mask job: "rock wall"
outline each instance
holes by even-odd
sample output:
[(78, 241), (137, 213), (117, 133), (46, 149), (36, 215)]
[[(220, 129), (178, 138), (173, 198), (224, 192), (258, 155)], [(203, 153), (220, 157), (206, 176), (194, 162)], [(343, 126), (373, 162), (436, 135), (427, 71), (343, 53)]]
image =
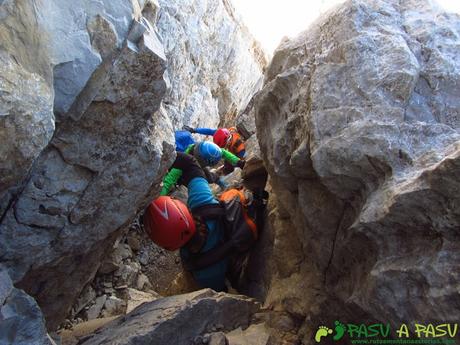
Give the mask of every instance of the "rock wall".
[(20, 190), (33, 162), (51, 139), (55, 126), (55, 114), (58, 121), (63, 121), (73, 103), (103, 59), (121, 47), (126, 38), (133, 19), (140, 17), (141, 7), (137, 0), (95, 1), (82, 0), (78, 3), (50, 0), (38, 2), (30, 0), (12, 1), (8, 0), (0, 3), (0, 37), (2, 42), (1, 57), (1, 85), (0, 137), (4, 144), (0, 150), (2, 160), (0, 184), (0, 214), (2, 214)]
[(245, 108), (252, 96), (262, 85), (264, 69), (267, 63), (266, 55), (258, 43), (254, 40), (228, 0), (213, 1), (201, 0), (159, 0), (160, 6), (158, 25), (159, 31), (164, 43), (166, 55), (168, 59), (168, 72), (171, 82), (171, 88), (165, 100), (165, 106), (176, 128), (181, 128), (183, 124), (205, 127), (215, 127), (221, 122), (227, 121)]
[(185, 123), (204, 126), (216, 126), (224, 114), (240, 112), (260, 85), (265, 65), (264, 54), (226, 1), (209, 2), (198, 0), (184, 3), (145, 1), (90, 1), (66, 2), (50, 0), (38, 2), (32, 0), (6, 1), (0, 3), (0, 37), (2, 41), (0, 53), (0, 136), (2, 140), (0, 172), (0, 262), (4, 264), (15, 284), (36, 298), (46, 318), (48, 327), (55, 328), (64, 318), (82, 289), (94, 276), (106, 251), (127, 228), (135, 216), (158, 191), (161, 179), (174, 158), (173, 127), (179, 128)]
[(55, 125), (53, 111), (53, 93), (51, 77), (51, 69), (47, 62), (46, 50), (42, 48), (47, 35), (40, 35), (40, 28), (35, 20), (33, 4), (25, 1), (3, 1), (0, 5), (0, 40), (2, 44), (0, 51), (0, 167), (0, 218), (20, 188), (33, 162), (52, 137)]
[(41, 311), (35, 300), (23, 291), (15, 288), (6, 270), (0, 266), (0, 344), (35, 345), (50, 345), (54, 344), (46, 332), (45, 321)]
[(253, 315), (260, 309), (260, 305), (252, 299), (242, 296), (216, 293), (209, 288), (188, 294), (163, 298), (140, 306), (125, 317), (117, 319), (100, 330), (87, 340), (81, 343), (86, 345), (103, 343), (120, 344), (203, 344), (202, 335), (217, 331), (226, 331), (248, 326)]
[(95, 1), (83, 0), (76, 3), (72, 1), (47, 0), (35, 5), (34, 19), (40, 27), (40, 33), (48, 35), (44, 45), (50, 63), (53, 69), (53, 84), (55, 92), (54, 105), (54, 111), (59, 116), (65, 116), (75, 99), (84, 87), (93, 73), (105, 57), (116, 49), (121, 47), (128, 34), (133, 18), (139, 18), (141, 8), (138, 0), (127, 1), (121, 0), (109, 0)]
[(64, 317), (73, 300), (81, 289), (96, 271), (102, 254), (117, 234), (133, 218), (140, 207), (157, 192), (160, 179), (173, 157), (172, 129), (166, 114), (161, 108), (161, 101), (166, 89), (166, 83), (163, 78), (166, 62), (161, 45), (153, 31), (147, 29), (136, 42), (128, 41), (122, 50), (99, 67), (71, 109), (69, 120), (59, 126), (49, 146), (40, 155), (24, 190), (4, 216), (0, 229), (2, 259), (16, 283), (37, 298), (46, 316), (50, 327), (54, 327)]
[[(284, 41), (276, 51), (267, 71), (264, 86), (255, 104), (257, 135), (278, 203), (270, 222), (280, 237), (275, 239), (274, 248), (282, 249), (291, 260), (280, 255), (267, 302), (306, 320), (302, 331), (306, 343), (312, 342), (313, 327), (330, 324), (340, 317), (342, 322), (368, 322), (378, 320), (394, 324), (416, 320), (420, 322), (457, 320), (459, 297), (456, 286), (459, 276), (458, 244), (460, 224), (459, 174), (460, 164), (460, 97), (460, 19), (458, 15), (444, 13), (428, 1), (352, 0), (330, 11), (295, 39)], [(293, 238), (298, 238), (302, 246), (292, 245)]]

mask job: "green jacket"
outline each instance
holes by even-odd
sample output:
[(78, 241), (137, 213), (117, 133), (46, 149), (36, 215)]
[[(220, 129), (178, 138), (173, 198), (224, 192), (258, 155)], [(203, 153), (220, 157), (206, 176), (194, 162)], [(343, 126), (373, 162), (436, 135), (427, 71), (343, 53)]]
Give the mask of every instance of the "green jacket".
[[(173, 187), (176, 185), (182, 175), (182, 171), (180, 169), (172, 168), (168, 173), (163, 180), (163, 186), (160, 195), (163, 196), (168, 195)], [(241, 160), (235, 155), (225, 149), (221, 149), (222, 151), (222, 158), (234, 166)], [(193, 154), (194, 144), (189, 145), (185, 151), (185, 153), (189, 154)]]

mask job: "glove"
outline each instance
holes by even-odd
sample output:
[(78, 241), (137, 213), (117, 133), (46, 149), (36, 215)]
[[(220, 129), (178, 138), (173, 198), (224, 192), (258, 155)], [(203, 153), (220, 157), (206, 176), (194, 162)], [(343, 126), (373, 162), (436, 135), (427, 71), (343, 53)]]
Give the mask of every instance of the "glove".
[(237, 162), (236, 167), (238, 167), (242, 169), (244, 168), (245, 164), (246, 163), (244, 159), (241, 159)]
[(189, 131), (190, 133), (194, 133), (196, 132), (194, 128), (190, 127), (191, 126), (184, 125), (182, 129), (186, 131)]
[(177, 152), (176, 159), (171, 167), (182, 170), (182, 183), (187, 186), (192, 179), (196, 177), (202, 177), (206, 179), (205, 174), (195, 158), (191, 155), (181, 152)]

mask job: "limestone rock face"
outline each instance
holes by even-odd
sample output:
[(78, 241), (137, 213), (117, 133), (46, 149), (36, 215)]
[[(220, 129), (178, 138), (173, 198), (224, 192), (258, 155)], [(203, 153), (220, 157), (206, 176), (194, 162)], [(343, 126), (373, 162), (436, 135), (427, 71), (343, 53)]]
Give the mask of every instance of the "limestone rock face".
[(52, 344), (47, 334), (44, 319), (40, 309), (34, 299), (23, 291), (15, 288), (6, 270), (0, 267), (0, 344), (36, 345), (50, 345)]
[[(29, 0), (20, 2), (7, 0), (0, 3), (0, 36), (2, 44), (0, 63), (1, 77), (0, 137), (2, 144), (0, 151), (0, 214), (2, 214), (17, 193), (33, 162), (50, 140), (54, 130), (54, 119), (53, 110), (58, 116), (58, 120), (62, 120), (73, 103), (103, 59), (121, 47), (128, 34), (133, 19), (140, 19), (141, 6), (138, 1), (113, 0), (93, 1), (83, 0), (78, 2), (49, 0), (38, 3)], [(147, 1), (140, 1), (143, 6)]]
[(18, 4), (14, 1), (3, 1), (0, 5), (0, 40), (2, 44), (0, 51), (0, 196), (0, 218), (20, 188), (33, 162), (52, 137), (54, 129), (53, 100), (53, 90), (50, 78), (51, 69), (48, 65), (39, 26), (34, 19), (34, 12), (32, 4), (25, 2)]
[[(224, 115), (235, 114), (245, 107), (254, 92), (260, 87), (266, 62), (264, 54), (226, 0), (209, 2), (204, 0), (184, 1), (125, 0), (79, 1), (0, 1), (0, 36), (2, 43), (0, 54), (0, 137), (0, 262), (5, 264), (14, 283), (36, 298), (52, 330), (62, 321), (79, 294), (94, 276), (106, 251), (129, 225), (136, 214), (157, 193), (162, 176), (174, 158), (173, 129), (186, 124), (215, 127)], [(119, 272), (122, 279), (136, 283), (136, 276), (116, 263), (107, 261), (100, 272)]]
[(184, 124), (203, 127), (207, 126), (214, 127), (218, 125), (219, 121), (230, 120), (230, 115), (236, 116), (237, 113), (245, 108), (252, 96), (261, 86), (266, 61), (265, 54), (257, 42), (253, 39), (228, 0), (211, 1), (201, 0), (159, 0), (160, 7), (158, 25), (168, 60), (168, 72), (171, 82), (171, 88), (165, 100), (167, 110), (176, 128), (180, 128)]
[(166, 68), (166, 61), (161, 44), (152, 28), (148, 27), (136, 38), (126, 42), (121, 50), (105, 61), (94, 74), (68, 113), (68, 120), (59, 126), (50, 145), (43, 151), (36, 162), (30, 179), (22, 193), (6, 213), (0, 225), (0, 245), (1, 259), (7, 267), (13, 280), (37, 299), (45, 314), (49, 327), (53, 328), (64, 318), (77, 295), (96, 272), (104, 252), (144, 205), (158, 192), (160, 179), (174, 158), (173, 134), (171, 124), (161, 105), (167, 84), (163, 76)]
[(112, 0), (92, 1), (84, 0), (76, 2), (72, 1), (46, 0), (36, 7), (34, 20), (38, 22), (42, 36), (47, 35), (46, 49), (53, 71), (54, 78), (53, 83), (55, 91), (54, 109), (56, 113), (62, 116), (69, 110), (75, 99), (85, 86), (92, 74), (106, 56), (116, 49), (121, 47), (128, 34), (133, 18), (138, 18), (140, 11), (138, 0), (127, 1), (123, 0)]
[[(360, 323), (366, 320), (380, 320), (395, 323), (410, 320), (455, 320), (459, 318), (457, 282), (459, 277), (460, 181), (460, 97), (460, 17), (432, 8), (428, 1), (349, 1), (326, 14), (296, 39), (283, 42), (276, 52), (268, 69), (264, 87), (256, 101), (257, 136), (274, 191), (287, 220), (294, 225), (302, 246), (299, 262), (284, 274), (289, 289), (283, 289), (279, 280), (269, 294), (271, 302), (323, 323), (342, 315)], [(305, 294), (305, 281), (310, 285), (311, 295)], [(275, 216), (271, 223), (282, 221)], [(284, 267), (277, 270), (282, 277)]]
[(97, 332), (90, 338), (81, 343), (85, 345), (108, 343), (113, 344), (147, 344), (151, 345), (160, 344), (190, 344), (195, 338), (218, 328), (223, 331), (248, 326), (252, 315), (258, 311), (260, 307), (254, 300), (246, 297), (221, 293), (216, 293), (208, 289), (182, 295), (162, 298), (155, 301), (142, 304), (124, 317), (113, 321)]
[(0, 162), (0, 215), (4, 211), (14, 191), (20, 184), (28, 172), (33, 162), (50, 140), (54, 131), (54, 116), (52, 110), (52, 104), (53, 94), (52, 90), (45, 80), (38, 73), (30, 73), (19, 64), (6, 54), (0, 53)]

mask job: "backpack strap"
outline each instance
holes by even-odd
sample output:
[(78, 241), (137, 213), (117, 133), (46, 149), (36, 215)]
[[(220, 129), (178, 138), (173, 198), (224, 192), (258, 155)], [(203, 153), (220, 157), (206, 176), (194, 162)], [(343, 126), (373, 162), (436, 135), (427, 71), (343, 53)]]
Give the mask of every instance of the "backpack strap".
[(223, 206), (219, 203), (220, 204), (209, 204), (197, 207), (193, 209), (192, 210), (192, 215), (204, 218), (206, 220), (212, 220), (217, 219), (225, 215), (225, 210)]
[(228, 241), (204, 253), (200, 253), (192, 255), (187, 260), (183, 261), (183, 265), (184, 269), (188, 271), (192, 271), (201, 270), (214, 264), (222, 260), (230, 255), (234, 249), (234, 245), (232, 241)]
[[(190, 257), (183, 261), (183, 266), (186, 271), (193, 271), (200, 270), (212, 265), (222, 260), (230, 254), (233, 248), (233, 241), (227, 241), (218, 245), (209, 251), (202, 253), (191, 254)], [(218, 221), (225, 216), (225, 208), (220, 204), (208, 204), (192, 209), (192, 213), (194, 217), (198, 217), (204, 220), (216, 220)]]
[(257, 238), (257, 228), (253, 221), (249, 218), (244, 209), (243, 202), (245, 201), (244, 196), (241, 191), (235, 190), (228, 190), (226, 196), (228, 199), (223, 198), (219, 204), (210, 204), (198, 207), (192, 210), (193, 217), (199, 217), (205, 220), (218, 220), (218, 226), (224, 226), (224, 237), (223, 242), (207, 252), (192, 254), (187, 259), (183, 260), (183, 265), (186, 270), (191, 271), (201, 270), (214, 264), (228, 257), (234, 252), (244, 252), (248, 250)]

